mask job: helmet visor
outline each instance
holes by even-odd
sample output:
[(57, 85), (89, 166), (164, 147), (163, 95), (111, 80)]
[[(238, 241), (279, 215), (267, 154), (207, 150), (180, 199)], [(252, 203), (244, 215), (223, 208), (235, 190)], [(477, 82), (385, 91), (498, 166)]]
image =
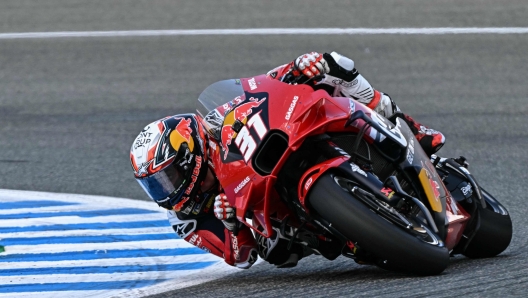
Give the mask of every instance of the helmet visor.
[(150, 198), (167, 209), (166, 205), (170, 205), (169, 200), (180, 199), (175, 196), (181, 197), (183, 193), (182, 189), (185, 182), (184, 173), (177, 168), (177, 163), (174, 162), (162, 170), (150, 176), (142, 178), (135, 178)]

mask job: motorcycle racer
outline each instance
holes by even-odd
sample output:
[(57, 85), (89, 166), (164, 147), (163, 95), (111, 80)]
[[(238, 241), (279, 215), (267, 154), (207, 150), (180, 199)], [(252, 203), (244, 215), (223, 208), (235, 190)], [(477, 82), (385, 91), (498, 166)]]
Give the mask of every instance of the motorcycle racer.
[[(193, 114), (181, 114), (161, 119), (147, 125), (137, 137), (131, 147), (130, 156), (135, 178), (152, 200), (167, 210), (168, 219), (176, 234), (191, 244), (222, 258), (230, 265), (245, 269), (251, 267), (257, 259), (257, 255), (278, 267), (292, 267), (306, 254), (301, 244), (291, 243), (275, 234), (268, 238), (259, 236), (255, 239), (250, 229), (236, 220), (234, 208), (230, 206), (226, 196), (222, 191), (208, 157), (211, 149), (209, 143), (211, 137), (203, 126), (201, 117)], [(352, 97), (386, 117), (401, 112), (389, 96), (374, 89), (370, 84), (355, 68), (352, 60), (337, 53), (323, 54), (313, 52), (300, 56), (290, 63), (278, 67), (267, 73), (268, 77), (286, 82), (292, 82), (302, 79), (315, 79), (312, 83), (314, 89), (324, 89), (334, 96)], [(427, 154), (435, 153), (446, 141), (441, 133), (421, 125), (408, 116), (403, 115)], [(225, 107), (221, 106), (210, 112), (223, 116), (226, 111)], [(221, 129), (222, 121), (215, 123), (208, 122), (210, 129)], [(229, 106), (237, 104), (232, 101)]]

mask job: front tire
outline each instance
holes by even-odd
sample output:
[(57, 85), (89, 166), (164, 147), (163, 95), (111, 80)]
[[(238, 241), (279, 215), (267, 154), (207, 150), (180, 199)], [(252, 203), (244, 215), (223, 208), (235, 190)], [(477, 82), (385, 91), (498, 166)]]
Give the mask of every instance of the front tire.
[(376, 213), (360, 201), (351, 193), (343, 189), (334, 179), (334, 174), (328, 173), (320, 177), (311, 189), (307, 199), (311, 208), (347, 238), (351, 240), (377, 259), (382, 268), (420, 275), (432, 275), (439, 274), (447, 268), (449, 261), (449, 253), (441, 240), (435, 243), (425, 242), (419, 237), (390, 222)]
[(482, 258), (493, 257), (503, 252), (510, 244), (512, 237), (512, 221), (506, 209), (486, 191), (481, 189), (482, 194), (487, 204), (486, 208), (483, 208), (478, 202), (478, 212), (477, 214), (480, 218), (480, 226), (477, 232), (463, 253), (466, 256), (470, 258)]

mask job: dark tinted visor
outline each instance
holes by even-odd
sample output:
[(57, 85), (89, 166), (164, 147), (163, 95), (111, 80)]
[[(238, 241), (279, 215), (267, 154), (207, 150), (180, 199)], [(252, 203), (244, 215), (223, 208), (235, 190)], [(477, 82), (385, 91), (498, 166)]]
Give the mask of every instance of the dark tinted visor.
[(166, 205), (168, 201), (175, 198), (175, 196), (181, 196), (183, 192), (183, 185), (185, 181), (184, 173), (179, 170), (176, 163), (174, 162), (162, 170), (150, 176), (143, 178), (135, 178), (152, 200), (160, 204)]

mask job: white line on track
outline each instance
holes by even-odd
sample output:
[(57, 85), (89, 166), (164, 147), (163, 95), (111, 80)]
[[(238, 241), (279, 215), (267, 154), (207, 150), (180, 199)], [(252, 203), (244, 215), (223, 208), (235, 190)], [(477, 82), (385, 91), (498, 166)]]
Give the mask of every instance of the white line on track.
[[(37, 211), (36, 208), (28, 208), (6, 209), (0, 210), (0, 216), (5, 215), (28, 213), (28, 214), (37, 212), (41, 213), (48, 212), (60, 212), (72, 210), (72, 206), (53, 206), (51, 207), (39, 207)], [(115, 209), (117, 206), (107, 206), (101, 205), (97, 206), (83, 205), (74, 206), (76, 211), (92, 211), (99, 210), (97, 211)]]
[[(143, 265), (166, 264), (173, 264), (193, 262), (223, 261), (220, 258), (212, 254), (192, 254), (188, 255), (160, 256), (137, 257), (131, 258), (104, 259), (82, 260), (48, 261), (22, 262), (2, 262), (1, 265), (5, 268), (31, 268), (64, 267), (93, 266), (120, 266)], [(1, 279), (6, 277), (0, 277), (0, 284), (2, 284)]]
[[(72, 297), (84, 298), (93, 297), (101, 298), (106, 297), (110, 298), (121, 297), (129, 297), (128, 295), (126, 296), (123, 295), (123, 290), (109, 290), (99, 291), (88, 290), (84, 291), (58, 291), (36, 292), (31, 292), (9, 293), (0, 293), (0, 298), (33, 298), (37, 297), (42, 298)], [(129, 296), (132, 297), (140, 297), (138, 296)]]
[(121, 208), (124, 206), (129, 206), (133, 203), (133, 207), (158, 211), (162, 210), (161, 208), (149, 201), (131, 200), (131, 199), (102, 196), (77, 194), (59, 193), (53, 193), (30, 191), (11, 190), (5, 189), (0, 189), (0, 195), (3, 202), (16, 202), (22, 200), (29, 200), (34, 201), (51, 199), (55, 201), (71, 202), (75, 202), (83, 204), (89, 203), (98, 205), (105, 209), (111, 207), (116, 207)]
[(5, 254), (25, 254), (29, 253), (33, 254), (42, 253), (53, 253), (66, 252), (85, 251), (98, 250), (103, 251), (108, 250), (131, 249), (161, 249), (192, 248), (196, 247), (181, 239), (170, 239), (166, 240), (156, 240), (136, 241), (124, 242), (102, 243), (83, 243), (82, 245), (76, 244), (50, 244), (28, 245), (14, 245), (5, 247)]
[(159, 220), (160, 218), (159, 214), (153, 214), (142, 214), (139, 216), (136, 214), (125, 215), (105, 216), (89, 217), (83, 218), (76, 216), (62, 216), (43, 218), (35, 218), (30, 220), (26, 219), (3, 219), (0, 223), (0, 227), (11, 227), (15, 226), (20, 227), (25, 227), (37, 225), (41, 226), (62, 224), (66, 223), (70, 224), (91, 223), (125, 222), (146, 221), (155, 220)]
[(437, 28), (266, 28), (244, 29), (200, 29), (178, 30), (141, 30), (119, 31), (75, 31), (53, 32), (40, 32), (0, 33), (0, 39), (33, 39), (56, 38), (91, 37), (144, 37), (167, 36), (185, 36), (208, 35), (295, 35), (301, 34), (314, 35), (320, 34), (325, 35), (377, 35), (381, 34), (400, 35), (433, 35), (456, 34), (528, 34), (528, 27), (469, 27), (465, 28), (449, 27), (439, 27)]
[(2, 239), (9, 238), (24, 238), (47, 237), (55, 237), (78, 236), (91, 236), (114, 235), (124, 235), (122, 234), (130, 235), (151, 234), (174, 233), (174, 230), (170, 227), (161, 227), (157, 228), (145, 228), (123, 229), (111, 229), (89, 230), (78, 230), (56, 231), (23, 232), (1, 233)]
[[(136, 280), (140, 280), (145, 278), (144, 272), (132, 272), (118, 273), (112, 272), (114, 273), (101, 273), (79, 274), (61, 274), (39, 275), (40, 274), (32, 275), (25, 275), (16, 277), (10, 276), (0, 276), (0, 284), (7, 284), (11, 285), (33, 283), (42, 283), (59, 282), (66, 279), (70, 283), (75, 283), (84, 282), (89, 279), (92, 282), (106, 282), (115, 281)], [(193, 270), (175, 270), (173, 271), (160, 271), (154, 272), (148, 277), (151, 279), (161, 279), (174, 278), (184, 276)]]

